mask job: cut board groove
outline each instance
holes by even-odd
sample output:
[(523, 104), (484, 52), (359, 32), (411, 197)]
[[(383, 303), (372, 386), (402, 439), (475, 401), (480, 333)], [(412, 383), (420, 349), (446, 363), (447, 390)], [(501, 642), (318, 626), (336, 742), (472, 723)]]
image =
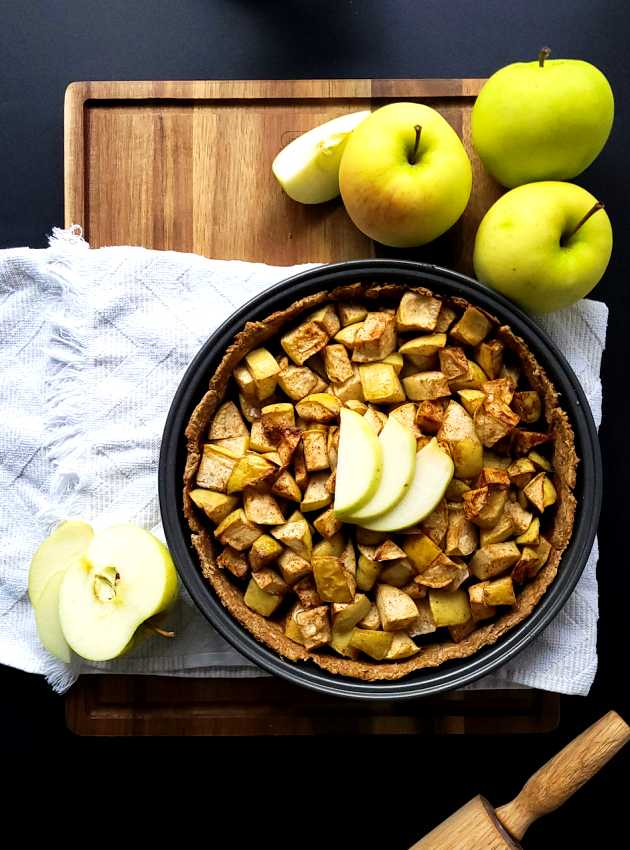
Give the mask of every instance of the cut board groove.
[[(473, 195), (463, 218), (443, 237), (425, 248), (404, 253), (404, 257), (422, 259), (470, 273), (473, 239), (479, 220), (501, 192), (475, 157), (470, 140), (470, 112), (483, 79), (441, 79), (337, 80), (262, 80), (158, 82), (78, 82), (68, 86), (65, 103), (65, 225), (79, 224), (92, 247), (126, 244), (191, 252), (222, 259), (235, 258), (284, 265), (313, 261), (330, 262), (376, 255), (401, 256), (399, 252), (373, 244), (353, 227), (338, 200), (309, 208), (292, 202), (273, 179), (270, 166), (277, 152), (297, 134), (349, 111), (377, 107), (392, 101), (418, 100), (439, 110), (460, 135), (473, 163)], [(115, 735), (211, 734), (216, 735), (315, 734), (342, 730), (376, 734), (544, 732), (556, 727), (559, 716), (559, 696), (527, 690), (458, 692), (434, 699), (393, 706), (355, 704), (319, 696), (274, 679), (199, 680), (146, 677), (83, 676), (66, 699), (67, 726), (78, 734)]]

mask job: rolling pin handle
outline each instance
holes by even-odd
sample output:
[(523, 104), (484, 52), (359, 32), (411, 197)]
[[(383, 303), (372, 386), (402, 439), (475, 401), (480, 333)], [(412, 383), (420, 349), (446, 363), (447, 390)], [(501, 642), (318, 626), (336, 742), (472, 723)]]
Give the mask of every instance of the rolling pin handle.
[(511, 836), (520, 841), (532, 822), (558, 808), (603, 767), (630, 739), (630, 728), (616, 712), (611, 711), (571, 742), (532, 776), (514, 800), (495, 810), (498, 820)]

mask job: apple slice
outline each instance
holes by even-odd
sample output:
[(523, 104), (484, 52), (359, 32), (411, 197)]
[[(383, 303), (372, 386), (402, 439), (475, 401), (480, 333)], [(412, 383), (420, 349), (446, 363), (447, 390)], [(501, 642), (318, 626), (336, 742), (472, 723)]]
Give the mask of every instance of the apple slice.
[(354, 128), (370, 115), (369, 110), (343, 115), (314, 128), (290, 142), (275, 158), (272, 165), (272, 170), (276, 178), (284, 190), (292, 199), (305, 204), (315, 204), (331, 200), (339, 195), (339, 166), (347, 139)]
[(361, 523), (362, 527), (376, 531), (396, 531), (415, 525), (431, 513), (441, 500), (453, 476), (454, 468), (453, 462), (449, 454), (443, 450), (435, 438), (417, 452), (413, 479), (403, 498), (388, 512), (377, 518)]
[(346, 521), (361, 524), (365, 521), (382, 516), (393, 508), (404, 496), (413, 478), (416, 460), (416, 440), (411, 430), (403, 425), (396, 417), (390, 416), (379, 437), (383, 456), (383, 470), (379, 486), (370, 500), (362, 507), (345, 516)]
[(96, 661), (113, 659), (125, 651), (139, 626), (147, 619), (168, 608), (177, 595), (177, 576), (170, 554), (164, 545), (146, 530), (130, 525), (118, 525), (96, 534), (90, 544), (84, 557), (69, 566), (62, 580), (59, 595), (59, 616), (64, 636), (71, 648), (82, 657)]
[(37, 629), (40, 640), (46, 649), (62, 661), (70, 663), (71, 657), (70, 648), (64, 636), (61, 626), (59, 614), (59, 590), (65, 575), (65, 570), (59, 570), (52, 575), (39, 595), (34, 607)]
[(40, 596), (44, 590), (52, 576), (59, 571), (64, 572), (70, 564), (86, 551), (94, 535), (92, 527), (87, 523), (76, 520), (70, 520), (60, 524), (40, 545), (33, 556), (30, 567), (28, 581), (28, 593), (32, 605), (36, 606)]
[(367, 421), (357, 412), (343, 408), (340, 412), (340, 431), (335, 490), (334, 513), (340, 518), (361, 508), (370, 500), (376, 491), (381, 479), (383, 464), (383, 452), (376, 434)]

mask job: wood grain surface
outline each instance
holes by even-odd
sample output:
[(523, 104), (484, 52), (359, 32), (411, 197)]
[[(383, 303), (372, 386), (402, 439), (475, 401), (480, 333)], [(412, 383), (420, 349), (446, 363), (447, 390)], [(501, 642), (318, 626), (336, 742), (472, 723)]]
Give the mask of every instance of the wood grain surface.
[[(311, 261), (327, 262), (378, 255), (401, 255), (371, 242), (352, 226), (339, 200), (309, 208), (289, 200), (272, 177), (270, 164), (279, 150), (301, 132), (349, 111), (376, 107), (397, 100), (423, 101), (440, 111), (461, 136), (473, 164), (473, 195), (461, 221), (434, 244), (405, 254), (470, 273), (473, 238), (478, 222), (500, 192), (471, 149), (470, 111), (483, 79), (335, 80), (265, 80), (160, 82), (76, 82), (67, 87), (65, 105), (65, 225), (79, 224), (92, 247), (127, 244), (191, 252), (222, 259), (236, 258), (282, 265)], [(66, 705), (67, 726), (79, 734), (116, 735), (212, 734), (217, 735), (310, 734), (338, 731), (344, 721), (348, 730), (379, 734), (544, 732), (556, 727), (559, 716), (559, 697), (530, 691), (457, 692), (438, 699), (390, 707), (350, 703), (321, 697), (276, 680), (180, 680), (146, 677), (84, 676), (69, 694)]]
[(126, 244), (193, 252), (216, 258), (236, 258), (282, 265), (310, 261), (327, 262), (375, 255), (380, 250), (351, 224), (339, 200), (316, 206), (299, 205), (287, 197), (273, 178), (270, 165), (277, 152), (293, 138), (316, 125), (350, 111), (371, 108), (401, 99), (425, 101), (442, 113), (461, 136), (474, 164), (474, 190), (470, 205), (459, 224), (432, 249), (432, 256), (462, 271), (469, 271), (473, 236), (480, 218), (500, 191), (480, 165), (470, 143), (470, 111), (482, 80), (292, 80), (284, 81), (229, 81), (72, 83), (67, 90), (65, 112), (65, 224), (80, 224), (92, 247)]

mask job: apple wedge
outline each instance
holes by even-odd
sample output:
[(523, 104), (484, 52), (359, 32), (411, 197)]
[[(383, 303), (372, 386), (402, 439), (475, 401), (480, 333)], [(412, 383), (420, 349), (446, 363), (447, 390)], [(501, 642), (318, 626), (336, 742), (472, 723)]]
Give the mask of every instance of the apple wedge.
[(38, 635), (42, 643), (47, 650), (65, 663), (71, 663), (71, 652), (62, 630), (59, 614), (59, 590), (65, 575), (65, 570), (59, 570), (52, 575), (39, 595), (34, 609)]
[(358, 510), (370, 500), (378, 488), (381, 478), (383, 466), (383, 452), (376, 434), (364, 417), (352, 410), (343, 408), (340, 412), (340, 425), (334, 508), (335, 515), (340, 518)]
[(344, 516), (346, 521), (361, 525), (365, 521), (382, 516), (392, 509), (404, 496), (413, 478), (416, 459), (416, 440), (411, 430), (403, 425), (396, 417), (390, 416), (379, 436), (383, 458), (383, 470), (379, 486), (370, 500), (362, 507)]
[(65, 572), (68, 566), (86, 551), (94, 535), (92, 527), (87, 523), (76, 520), (70, 520), (60, 524), (40, 545), (33, 556), (30, 567), (28, 581), (28, 593), (32, 605), (36, 606), (40, 596), (54, 574), (58, 572)]
[(390, 510), (379, 517), (361, 523), (362, 527), (375, 531), (396, 531), (407, 528), (419, 522), (431, 513), (441, 500), (453, 476), (454, 468), (452, 459), (440, 446), (435, 437), (416, 454), (414, 475), (404, 497)]
[(351, 132), (371, 114), (368, 110), (343, 115), (314, 128), (290, 142), (274, 159), (272, 169), (274, 175), (284, 190), (293, 200), (306, 204), (316, 204), (331, 200), (339, 195), (339, 166), (345, 146)]
[(72, 649), (79, 655), (89, 660), (100, 661), (115, 658), (126, 650), (136, 631), (147, 619), (167, 609), (175, 599), (177, 592), (177, 576), (170, 554), (164, 545), (146, 530), (130, 525), (119, 525), (97, 533), (92, 540), (84, 556), (69, 566), (62, 580), (59, 595), (59, 616), (64, 637)]

